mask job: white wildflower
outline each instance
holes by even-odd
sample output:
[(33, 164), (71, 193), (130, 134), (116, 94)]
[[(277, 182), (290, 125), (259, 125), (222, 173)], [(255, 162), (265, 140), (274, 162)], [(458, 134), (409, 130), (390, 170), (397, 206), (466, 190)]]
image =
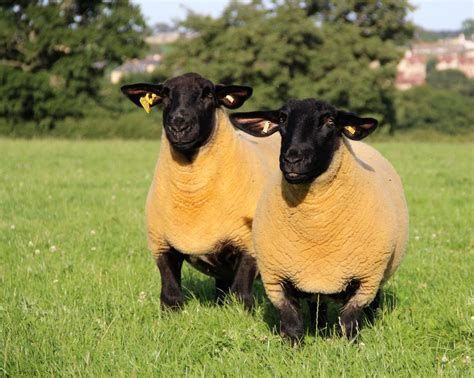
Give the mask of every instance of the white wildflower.
[(36, 254), (34, 255), (39, 255), (40, 254), (40, 250), (39, 249), (35, 249), (34, 253)]
[(57, 247), (54, 245), (53, 244), (50, 248), (51, 253), (52, 252), (56, 252), (57, 251)]
[(139, 303), (143, 303), (146, 299), (146, 293), (143, 291), (139, 293), (138, 300)]

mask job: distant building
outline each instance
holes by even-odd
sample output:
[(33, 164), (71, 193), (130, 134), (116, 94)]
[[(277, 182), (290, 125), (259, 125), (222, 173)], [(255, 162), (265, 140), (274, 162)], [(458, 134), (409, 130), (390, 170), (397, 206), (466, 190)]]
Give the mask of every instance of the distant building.
[(414, 54), (419, 55), (429, 55), (436, 56), (454, 54), (461, 54), (467, 52), (465, 51), (474, 50), (474, 42), (471, 35), (471, 39), (467, 39), (464, 34), (460, 34), (458, 37), (452, 38), (441, 39), (436, 41), (430, 42), (418, 42), (413, 45), (412, 50)]
[(401, 90), (406, 90), (411, 88), (417, 86), (425, 84), (426, 80), (426, 68), (427, 58), (422, 55), (414, 55), (412, 51), (407, 50), (403, 59), (399, 63), (397, 67), (396, 87)]
[(148, 44), (152, 44), (158, 45), (170, 43), (174, 42), (182, 36), (182, 33), (181, 33), (177, 31), (172, 31), (168, 32), (162, 32), (152, 36), (146, 37), (145, 40)]
[(474, 78), (474, 51), (461, 55), (459, 54), (443, 55), (438, 57), (436, 67), (437, 70), (443, 70), (452, 69), (461, 71), (469, 78)]
[(415, 86), (422, 85), (426, 82), (426, 63), (428, 59), (433, 58), (437, 60), (436, 69), (439, 70), (453, 69), (462, 71), (468, 78), (474, 78), (474, 41), (472, 35), (469, 40), (462, 34), (455, 38), (449, 38), (431, 42), (418, 42), (414, 44), (410, 50), (406, 51), (404, 57), (399, 63), (397, 67), (397, 72), (396, 87), (401, 90), (405, 90)]
[(190, 38), (194, 35), (191, 33), (182, 33), (178, 31), (171, 31), (167, 32), (161, 32), (152, 36), (146, 37), (145, 40), (151, 47), (151, 52), (156, 51), (156, 54), (150, 55), (141, 60), (135, 59), (131, 60), (116, 68), (110, 73), (110, 81), (115, 84), (119, 82), (125, 75), (133, 73), (150, 73), (154, 71), (161, 62), (163, 50), (162, 45), (170, 44), (181, 38)]
[(110, 77), (110, 81), (114, 84), (118, 83), (125, 75), (133, 73), (149, 73), (153, 72), (160, 63), (162, 58), (160, 54), (155, 54), (146, 57), (143, 59), (135, 59), (131, 60), (116, 68), (111, 72)]

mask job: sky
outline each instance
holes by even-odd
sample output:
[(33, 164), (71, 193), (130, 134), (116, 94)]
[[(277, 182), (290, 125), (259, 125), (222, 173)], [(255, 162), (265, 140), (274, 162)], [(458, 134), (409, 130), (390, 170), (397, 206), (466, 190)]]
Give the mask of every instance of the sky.
[[(410, 19), (418, 25), (431, 30), (457, 30), (461, 27), (462, 21), (468, 18), (474, 18), (474, 0), (411, 0), (409, 1), (418, 8), (410, 15)], [(160, 22), (170, 23), (174, 20), (181, 20), (185, 18), (188, 8), (198, 13), (218, 16), (222, 11), (228, 2), (228, 0), (132, 0), (132, 3), (141, 5), (142, 12), (150, 25)]]

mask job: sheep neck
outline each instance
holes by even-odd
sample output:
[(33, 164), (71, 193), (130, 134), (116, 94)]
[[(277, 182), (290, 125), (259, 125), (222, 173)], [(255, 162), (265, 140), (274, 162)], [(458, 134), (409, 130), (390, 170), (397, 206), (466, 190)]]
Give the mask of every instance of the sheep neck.
[[(160, 153), (158, 174), (172, 186), (172, 193), (180, 194), (194, 201), (199, 201), (198, 197), (202, 194), (203, 198), (209, 198), (209, 191), (216, 187), (217, 180), (221, 190), (231, 176), (239, 174), (239, 162), (236, 157), (246, 155), (238, 151), (242, 148), (241, 142), (232, 127), (224, 110), (219, 108), (216, 111), (215, 128), (207, 144), (201, 147), (191, 161), (173, 151), (172, 147), (166, 137), (162, 137), (162, 145)], [(235, 185), (235, 180), (230, 180), (229, 185)], [(221, 180), (224, 175), (226, 180)]]
[(350, 174), (354, 169), (357, 169), (354, 159), (353, 151), (348, 140), (343, 137), (339, 146), (335, 152), (332, 160), (327, 170), (322, 174), (310, 183), (294, 185), (289, 183), (282, 178), (282, 190), (286, 201), (290, 207), (307, 207), (311, 208), (318, 207), (320, 203), (325, 203), (328, 198), (344, 197), (355, 191), (355, 183), (353, 179), (354, 175)]

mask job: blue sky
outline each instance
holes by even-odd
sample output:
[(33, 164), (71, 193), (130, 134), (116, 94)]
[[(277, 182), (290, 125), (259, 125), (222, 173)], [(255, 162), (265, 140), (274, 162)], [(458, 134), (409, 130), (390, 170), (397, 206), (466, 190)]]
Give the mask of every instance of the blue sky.
[[(411, 0), (410, 2), (418, 8), (409, 16), (415, 23), (429, 29), (436, 30), (448, 30), (459, 29), (463, 20), (467, 18), (474, 18), (474, 0)], [(229, 0), (132, 0), (132, 2), (141, 6), (142, 12), (150, 24), (158, 22), (165, 22), (169, 23), (173, 20), (186, 18), (186, 7), (202, 14), (207, 14), (215, 16), (219, 15)]]

